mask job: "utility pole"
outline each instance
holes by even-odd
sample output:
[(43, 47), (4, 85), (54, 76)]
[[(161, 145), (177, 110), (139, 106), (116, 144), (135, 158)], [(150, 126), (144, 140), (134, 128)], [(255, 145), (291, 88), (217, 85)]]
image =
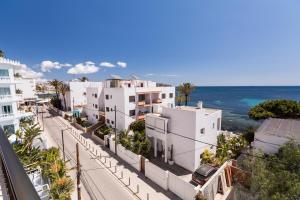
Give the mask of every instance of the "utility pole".
[(44, 108), (43, 110), (44, 106), (44, 104), (42, 104), (42, 110), (41, 108), (42, 114), (42, 120), (43, 130), (44, 132), (44, 121), (43, 112)]
[(64, 130), (61, 130), (62, 143), (63, 157), (64, 163), (65, 161), (65, 153), (64, 140)]
[(115, 133), (115, 153), (117, 156), (117, 143), (118, 145), (117, 140), (117, 131), (116, 126), (117, 122), (116, 119), (117, 121), (116, 116), (117, 113), (116, 104), (114, 108), (115, 114), (115, 123), (114, 121), (115, 127), (114, 129)]
[(79, 145), (80, 144), (76, 143), (76, 149), (77, 165), (77, 194), (78, 200), (81, 200), (81, 190), (80, 181), (81, 171), (80, 167), (79, 152)]

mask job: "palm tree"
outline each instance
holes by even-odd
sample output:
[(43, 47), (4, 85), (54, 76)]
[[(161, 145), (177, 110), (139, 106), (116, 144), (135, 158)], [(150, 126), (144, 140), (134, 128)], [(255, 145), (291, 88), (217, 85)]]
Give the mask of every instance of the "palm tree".
[(36, 90), (37, 92), (41, 92), (41, 93), (45, 92), (45, 87), (42, 85), (36, 85)]
[(49, 81), (49, 84), (54, 87), (57, 99), (59, 99), (59, 94), (60, 86), (62, 83), (62, 82), (56, 79), (55, 79), (51, 81)]
[(182, 94), (178, 94), (180, 95), (176, 96), (176, 101), (178, 106), (181, 106), (185, 100), (185, 98)]
[(185, 106), (187, 106), (188, 100), (189, 95), (190, 95), (195, 88), (195, 86), (190, 83), (185, 83), (181, 84), (178, 88), (179, 94), (184, 96), (185, 98)]
[(67, 92), (71, 91), (70, 90), (70, 89), (69, 85), (68, 85), (64, 83), (62, 83), (59, 88), (59, 90), (63, 97), (64, 103), (64, 108), (66, 111), (66, 97), (65, 97)]
[(23, 139), (23, 141), (25, 149), (26, 149), (30, 151), (32, 149), (33, 141), (35, 138), (41, 134), (41, 130), (39, 126), (37, 125), (39, 124), (35, 124), (35, 125), (30, 126), (26, 128), (25, 129)]
[(5, 55), (4, 51), (0, 50), (0, 57), (4, 58), (5, 56)]
[(24, 92), (22, 90), (18, 89), (16, 89), (16, 94), (22, 94)]
[(82, 82), (85, 82), (90, 80), (88, 78), (84, 76), (84, 77), (78, 79)]
[(14, 74), (14, 77), (17, 78), (21, 78), (22, 77), (20, 73), (19, 74), (18, 72)]

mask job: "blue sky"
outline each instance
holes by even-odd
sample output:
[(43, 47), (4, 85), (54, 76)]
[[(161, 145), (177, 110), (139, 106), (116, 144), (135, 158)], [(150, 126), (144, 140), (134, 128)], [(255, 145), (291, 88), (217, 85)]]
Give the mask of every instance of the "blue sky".
[[(66, 80), (76, 77), (87, 76), (92, 80), (100, 80), (106, 78), (111, 74), (117, 74), (125, 78), (133, 74), (138, 75), (140, 78), (175, 84), (188, 81), (198, 85), (300, 85), (300, 0), (284, 0), (211, 0), (207, 1), (201, 0), (90, 0), (1, 0), (0, 13), (1, 22), (0, 27), (0, 49), (4, 50), (8, 58), (16, 59), (27, 65), (26, 71), (32, 69), (45, 79), (51, 79), (56, 78)], [(110, 62), (115, 67), (103, 67), (103, 62)], [(44, 62), (44, 72), (40, 71), (43, 60), (52, 62)], [(85, 74), (79, 74), (83, 70), (95, 73)], [(116, 63), (121, 62), (122, 68)]]

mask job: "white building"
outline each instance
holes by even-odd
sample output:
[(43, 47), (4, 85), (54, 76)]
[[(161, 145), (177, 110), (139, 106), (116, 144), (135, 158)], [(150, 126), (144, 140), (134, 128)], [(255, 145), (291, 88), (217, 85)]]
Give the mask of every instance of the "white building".
[(67, 109), (65, 110), (71, 111), (76, 110), (80, 112), (82, 112), (83, 106), (85, 106), (87, 103), (87, 95), (86, 97), (87, 88), (93, 85), (102, 84), (101, 82), (91, 82), (85, 81), (87, 82), (76, 81), (72, 81), (68, 83), (70, 88), (70, 90), (66, 95), (66, 105), (64, 105), (64, 100), (61, 94), (60, 96), (61, 102), (63, 107)]
[[(165, 162), (167, 162), (171, 155), (171, 149), (173, 149), (173, 161), (177, 164), (188, 170), (193, 171), (199, 166), (201, 153), (206, 149), (213, 151), (216, 149), (209, 144), (217, 145), (217, 137), (221, 128), (221, 123), (222, 111), (217, 109), (203, 108), (200, 102), (197, 107), (183, 106), (178, 106), (173, 108), (163, 107), (157, 107), (154, 109), (154, 113), (146, 115), (146, 133), (151, 142), (154, 149), (155, 157), (159, 156), (163, 157)], [(199, 141), (205, 142), (203, 143), (197, 141)]]
[(21, 64), (18, 62), (2, 58), (0, 58), (0, 102), (1, 106), (0, 115), (0, 125), (3, 129), (5, 131), (9, 131), (7, 132), (14, 133), (18, 128), (19, 130), (19, 120), (24, 117), (32, 116), (34, 114), (30, 113), (27, 113), (19, 111), (18, 112), (17, 102), (21, 100), (21, 97), (18, 95), (16, 95), (16, 82), (14, 76), (14, 72), (15, 70), (20, 68)]
[(104, 96), (103, 83), (101, 82), (96, 84), (91, 84), (86, 90), (87, 104), (83, 107), (83, 111), (87, 117), (88, 121), (93, 124), (95, 124), (99, 122), (100, 120), (104, 121), (105, 114), (104, 113)]
[(32, 100), (37, 98), (36, 93), (36, 80), (32, 78), (17, 78), (16, 81), (16, 89), (21, 91), (21, 95), (25, 102), (27, 100)]
[(145, 118), (145, 114), (153, 112), (153, 105), (162, 105), (170, 107), (174, 107), (175, 103), (175, 87), (168, 86), (166, 87), (162, 86), (158, 88), (156, 83), (152, 81), (140, 80), (129, 80), (113, 79), (109, 79), (104, 82), (104, 94), (105, 114), (106, 124), (109, 126), (114, 126), (115, 122), (115, 116), (114, 107), (116, 106), (117, 110), (116, 114), (117, 124), (116, 122), (117, 129), (122, 130), (128, 129), (129, 125), (136, 120), (141, 120)]
[(268, 154), (272, 154), (277, 153), (280, 147), (287, 142), (291, 140), (293, 140), (299, 143), (300, 143), (300, 120), (288, 119), (279, 119), (272, 118), (265, 120), (263, 123), (255, 133), (254, 141), (252, 144), (255, 148), (261, 150), (265, 153)]

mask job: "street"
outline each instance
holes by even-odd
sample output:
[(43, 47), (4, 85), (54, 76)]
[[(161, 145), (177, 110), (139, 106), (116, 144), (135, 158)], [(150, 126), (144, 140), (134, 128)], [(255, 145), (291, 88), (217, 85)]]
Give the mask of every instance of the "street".
[[(100, 162), (96, 162), (94, 158), (89, 152), (85, 150), (83, 146), (79, 145), (79, 150), (81, 166), (82, 174), (82, 180), (85, 183), (81, 182), (89, 195), (90, 199), (109, 200), (113, 200), (118, 199), (127, 200), (137, 198), (132, 195), (124, 185), (120, 184), (116, 178), (109, 172), (107, 170)], [(44, 123), (45, 133), (52, 138), (54, 142), (55, 142), (61, 146), (61, 132), (62, 128), (59, 124), (55, 119), (55, 116), (50, 115), (48, 111), (45, 108), (44, 119)], [(64, 132), (65, 150), (67, 159), (71, 159), (70, 163), (74, 168), (76, 163), (76, 144), (77, 142), (67, 130)], [(75, 183), (75, 191), (76, 189), (76, 181)], [(38, 116), (41, 117), (41, 115)], [(81, 198), (84, 199), (84, 197)]]

